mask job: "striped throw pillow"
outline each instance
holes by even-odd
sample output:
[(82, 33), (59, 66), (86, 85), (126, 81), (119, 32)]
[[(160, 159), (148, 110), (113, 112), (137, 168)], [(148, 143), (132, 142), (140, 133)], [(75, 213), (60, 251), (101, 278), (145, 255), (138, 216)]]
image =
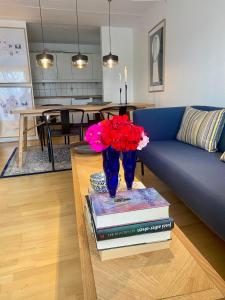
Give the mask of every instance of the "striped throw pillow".
[(217, 145), (219, 141), (222, 131), (224, 125), (225, 109), (213, 111), (204, 111), (195, 109), (191, 107), (187, 107), (184, 114), (180, 129), (177, 135), (177, 140), (199, 147), (204, 149), (209, 152), (213, 152), (217, 151)]
[(225, 151), (222, 156), (220, 158), (221, 161), (225, 162)]

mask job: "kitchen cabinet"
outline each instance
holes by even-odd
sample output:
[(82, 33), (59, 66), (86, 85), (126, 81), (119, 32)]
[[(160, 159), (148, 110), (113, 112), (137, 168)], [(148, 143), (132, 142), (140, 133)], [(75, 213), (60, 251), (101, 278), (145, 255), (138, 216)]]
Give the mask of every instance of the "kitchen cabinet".
[(92, 73), (93, 80), (100, 81), (102, 81), (102, 59), (100, 55), (101, 54), (91, 54), (92, 58), (92, 65), (93, 71), (92, 69), (93, 75)]
[(52, 53), (51, 52), (52, 56), (53, 54), (54, 60), (53, 66), (47, 69), (42, 69), (43, 77), (44, 80), (47, 81), (56, 81), (58, 79), (58, 75), (57, 60), (57, 55)]
[(31, 68), (32, 78), (33, 82), (52, 81), (56, 81), (58, 79), (57, 72), (58, 74), (57, 63), (57, 58), (56, 54), (52, 54), (54, 58), (54, 63), (53, 67), (46, 69), (44, 69), (38, 66), (36, 62), (36, 55), (42, 53), (40, 52), (32, 52), (34, 53), (30, 53)]
[[(88, 63), (86, 67), (82, 69), (79, 69), (73, 66), (72, 67), (72, 79), (74, 80), (91, 81), (93, 79), (92, 68), (92, 56), (87, 54), (86, 54), (88, 57)], [(73, 53), (71, 56), (71, 61), (72, 59)]]
[(37, 65), (36, 61), (36, 57), (37, 53), (30, 53), (30, 63), (31, 67), (32, 81), (34, 82), (43, 81), (43, 73), (41, 68)]
[(88, 54), (88, 65), (83, 69), (78, 69), (72, 66), (72, 57), (75, 53), (51, 53), (54, 57), (54, 66), (48, 69), (43, 69), (39, 67), (36, 63), (36, 53), (32, 52), (30, 54), (31, 66), (32, 78), (33, 82), (102, 82), (102, 69), (101, 56), (98, 54)]
[(69, 53), (57, 53), (57, 60), (58, 76), (58, 80), (65, 81), (69, 81), (73, 78), (71, 78), (71, 74), (72, 70), (71, 71), (72, 66), (71, 59), (71, 54)]

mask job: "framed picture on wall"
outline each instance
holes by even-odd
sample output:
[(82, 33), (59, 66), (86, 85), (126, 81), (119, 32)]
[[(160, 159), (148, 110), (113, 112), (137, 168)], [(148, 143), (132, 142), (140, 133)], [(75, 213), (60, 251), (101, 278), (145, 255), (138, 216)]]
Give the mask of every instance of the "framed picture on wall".
[(149, 49), (148, 53), (149, 57), (149, 92), (155, 92), (164, 91), (165, 79), (165, 36), (166, 20), (164, 19), (152, 29), (149, 31), (148, 36), (148, 47)]
[[(33, 106), (33, 98), (32, 89), (29, 87), (13, 87), (0, 87), (0, 138), (18, 137), (19, 133), (19, 115), (13, 113), (14, 110), (28, 109)], [(34, 122), (33, 118), (28, 120), (28, 127), (34, 126)], [(32, 135), (35, 135), (35, 132), (31, 132)]]
[(29, 62), (27, 45), (27, 41), (26, 32), (24, 28), (14, 28), (2, 27), (0, 30), (0, 67), (1, 65), (0, 72), (0, 83), (3, 84), (28, 83), (30, 82)]

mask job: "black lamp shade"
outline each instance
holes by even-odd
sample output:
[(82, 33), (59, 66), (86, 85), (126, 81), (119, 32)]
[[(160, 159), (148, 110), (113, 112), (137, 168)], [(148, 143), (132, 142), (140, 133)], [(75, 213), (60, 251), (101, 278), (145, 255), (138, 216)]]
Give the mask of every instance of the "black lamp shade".
[(115, 55), (111, 54), (111, 51), (108, 55), (104, 56), (103, 57), (103, 66), (110, 68), (112, 68), (118, 64), (119, 63), (119, 59), (117, 55)]
[(81, 69), (87, 66), (88, 62), (88, 56), (86, 55), (84, 55), (80, 53), (79, 53), (76, 55), (72, 56), (72, 65), (77, 68)]
[(42, 53), (37, 55), (36, 56), (36, 61), (38, 65), (39, 66), (45, 69), (52, 67), (54, 63), (54, 56), (45, 52)]

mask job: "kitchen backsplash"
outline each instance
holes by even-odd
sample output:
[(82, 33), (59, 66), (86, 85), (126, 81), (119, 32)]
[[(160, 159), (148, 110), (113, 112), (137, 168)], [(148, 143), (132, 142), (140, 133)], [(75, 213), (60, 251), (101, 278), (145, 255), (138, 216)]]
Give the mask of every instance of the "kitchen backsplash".
[(102, 83), (33, 83), (33, 87), (34, 95), (35, 97), (56, 96), (81, 96), (102, 95)]

